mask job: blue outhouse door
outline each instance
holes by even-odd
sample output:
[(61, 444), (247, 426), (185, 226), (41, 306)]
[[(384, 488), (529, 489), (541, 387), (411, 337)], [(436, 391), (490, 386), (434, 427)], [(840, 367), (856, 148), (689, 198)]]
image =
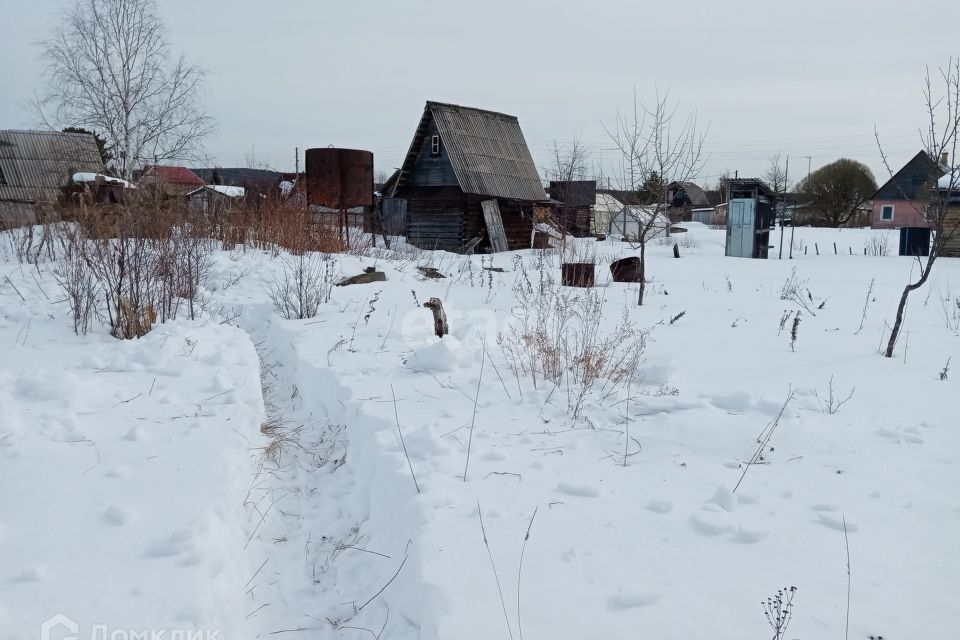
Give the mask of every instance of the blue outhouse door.
[(753, 257), (755, 237), (756, 207), (756, 199), (732, 199), (729, 204), (728, 225), (728, 242), (725, 255), (735, 257)]

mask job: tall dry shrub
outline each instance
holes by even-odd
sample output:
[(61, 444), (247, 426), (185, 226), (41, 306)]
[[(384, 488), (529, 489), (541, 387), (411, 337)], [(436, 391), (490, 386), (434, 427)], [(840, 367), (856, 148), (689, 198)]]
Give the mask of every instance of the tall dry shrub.
[(556, 287), (546, 287), (540, 290), (522, 286), (518, 291), (518, 305), (513, 309), (511, 320), (497, 338), (510, 367), (518, 374), (530, 376), (536, 387), (539, 379), (558, 387), (566, 385), (568, 410), (574, 419), (578, 419), (591, 394), (602, 398), (624, 386), (642, 362), (648, 333), (629, 318), (629, 310), (625, 308), (619, 320), (609, 329), (603, 328), (604, 299), (601, 293), (593, 290), (573, 291)]
[(77, 222), (81, 234), (78, 249), (96, 281), (103, 299), (103, 307), (113, 336), (124, 339), (141, 337), (151, 330), (155, 323), (176, 319), (185, 302), (190, 319), (196, 316), (196, 302), (210, 266), (212, 246), (205, 237), (206, 231), (202, 224), (193, 225), (186, 207), (181, 202), (146, 198), (125, 206), (89, 208), (81, 212)]
[(333, 276), (330, 261), (321, 259), (317, 254), (300, 253), (285, 259), (282, 270), (274, 279), (267, 292), (278, 313), (286, 319), (304, 319), (316, 316), (322, 303), (329, 302), (333, 285)]

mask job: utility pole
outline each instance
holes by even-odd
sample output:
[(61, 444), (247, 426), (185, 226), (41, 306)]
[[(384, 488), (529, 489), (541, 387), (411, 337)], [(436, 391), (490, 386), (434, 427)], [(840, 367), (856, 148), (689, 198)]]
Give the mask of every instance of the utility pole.
[(299, 148), (295, 146), (295, 175), (299, 175)]
[[(795, 221), (792, 216), (797, 212), (795, 210), (791, 215), (791, 235), (790, 240), (789, 259), (793, 259), (792, 252), (793, 254), (794, 237), (795, 225)], [(787, 176), (789, 171), (789, 154), (787, 160), (787, 168), (786, 170)], [(809, 157), (808, 155), (808, 176), (809, 174)]]
[(787, 196), (789, 169), (789, 153), (786, 158), (784, 179), (783, 184), (783, 197), (781, 203), (782, 209), (780, 213), (780, 220), (781, 236), (779, 246), (779, 254), (778, 259), (782, 260), (784, 233), (784, 223), (787, 210)]
[(812, 156), (801, 156), (804, 157), (808, 160), (808, 178), (811, 172), (811, 166)]

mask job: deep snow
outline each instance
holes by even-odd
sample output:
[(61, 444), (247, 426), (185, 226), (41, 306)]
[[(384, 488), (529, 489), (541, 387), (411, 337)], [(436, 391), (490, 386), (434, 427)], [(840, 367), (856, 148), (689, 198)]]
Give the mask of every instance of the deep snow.
[[(649, 333), (643, 362), (628, 384), (589, 393), (579, 421), (569, 417), (570, 385), (513, 373), (498, 337), (544, 300), (538, 290), (559, 279), (559, 260), (530, 251), (474, 258), (432, 252), (374, 257), (334, 256), (335, 272), (351, 275), (372, 264), (385, 271), (387, 282), (336, 288), (316, 318), (290, 322), (275, 315), (265, 292), (283, 261), (259, 251), (218, 252), (207, 289), (217, 302), (243, 311), (238, 318), (165, 323), (140, 340), (117, 342), (102, 327), (85, 338), (74, 336), (50, 264), (19, 265), (8, 255), (1, 264), (0, 325), (0, 481), (5, 490), (0, 519), (0, 638), (36, 637), (41, 622), (60, 612), (89, 630), (220, 630), (222, 638), (485, 638), (770, 637), (760, 602), (785, 585), (798, 587), (788, 638), (843, 637), (848, 583), (844, 522), (851, 554), (850, 638), (950, 637), (959, 560), (951, 552), (960, 513), (954, 401), (958, 375), (937, 375), (958, 351), (960, 261), (942, 259), (931, 283), (912, 296), (902, 341), (889, 361), (876, 353), (915, 260), (862, 254), (883, 240), (896, 253), (893, 232), (795, 229), (794, 259), (759, 261), (723, 257), (723, 232), (689, 224), (690, 232), (676, 235), (683, 257), (676, 261), (667, 242), (651, 246), (646, 304), (636, 307), (636, 285), (609, 283), (608, 262), (632, 252), (620, 242), (596, 242), (602, 334), (627, 317)], [(423, 302), (435, 295), (444, 301), (453, 335), (438, 341)], [(752, 465), (733, 494), (763, 430), (780, 412), (791, 388), (795, 392), (758, 464)], [(840, 399), (853, 395), (834, 415), (822, 410), (830, 378)], [(284, 446), (268, 452), (263, 423), (280, 425)], [(799, 309), (802, 316), (794, 349), (783, 316)], [(421, 277), (416, 266), (433, 266), (449, 277), (437, 280)], [(780, 299), (786, 281), (795, 282), (801, 301)], [(858, 330), (871, 280), (875, 281), (862, 330)], [(481, 532), (480, 512), (496, 575)]]

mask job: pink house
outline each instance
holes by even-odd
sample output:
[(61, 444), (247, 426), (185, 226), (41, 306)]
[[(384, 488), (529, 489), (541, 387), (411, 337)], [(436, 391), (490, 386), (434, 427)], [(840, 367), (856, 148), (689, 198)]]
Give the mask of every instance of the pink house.
[(872, 205), (871, 228), (929, 227), (925, 212), (924, 195), (944, 172), (938, 163), (931, 158), (925, 151), (921, 151), (908, 162), (882, 186), (878, 190), (872, 197)]

